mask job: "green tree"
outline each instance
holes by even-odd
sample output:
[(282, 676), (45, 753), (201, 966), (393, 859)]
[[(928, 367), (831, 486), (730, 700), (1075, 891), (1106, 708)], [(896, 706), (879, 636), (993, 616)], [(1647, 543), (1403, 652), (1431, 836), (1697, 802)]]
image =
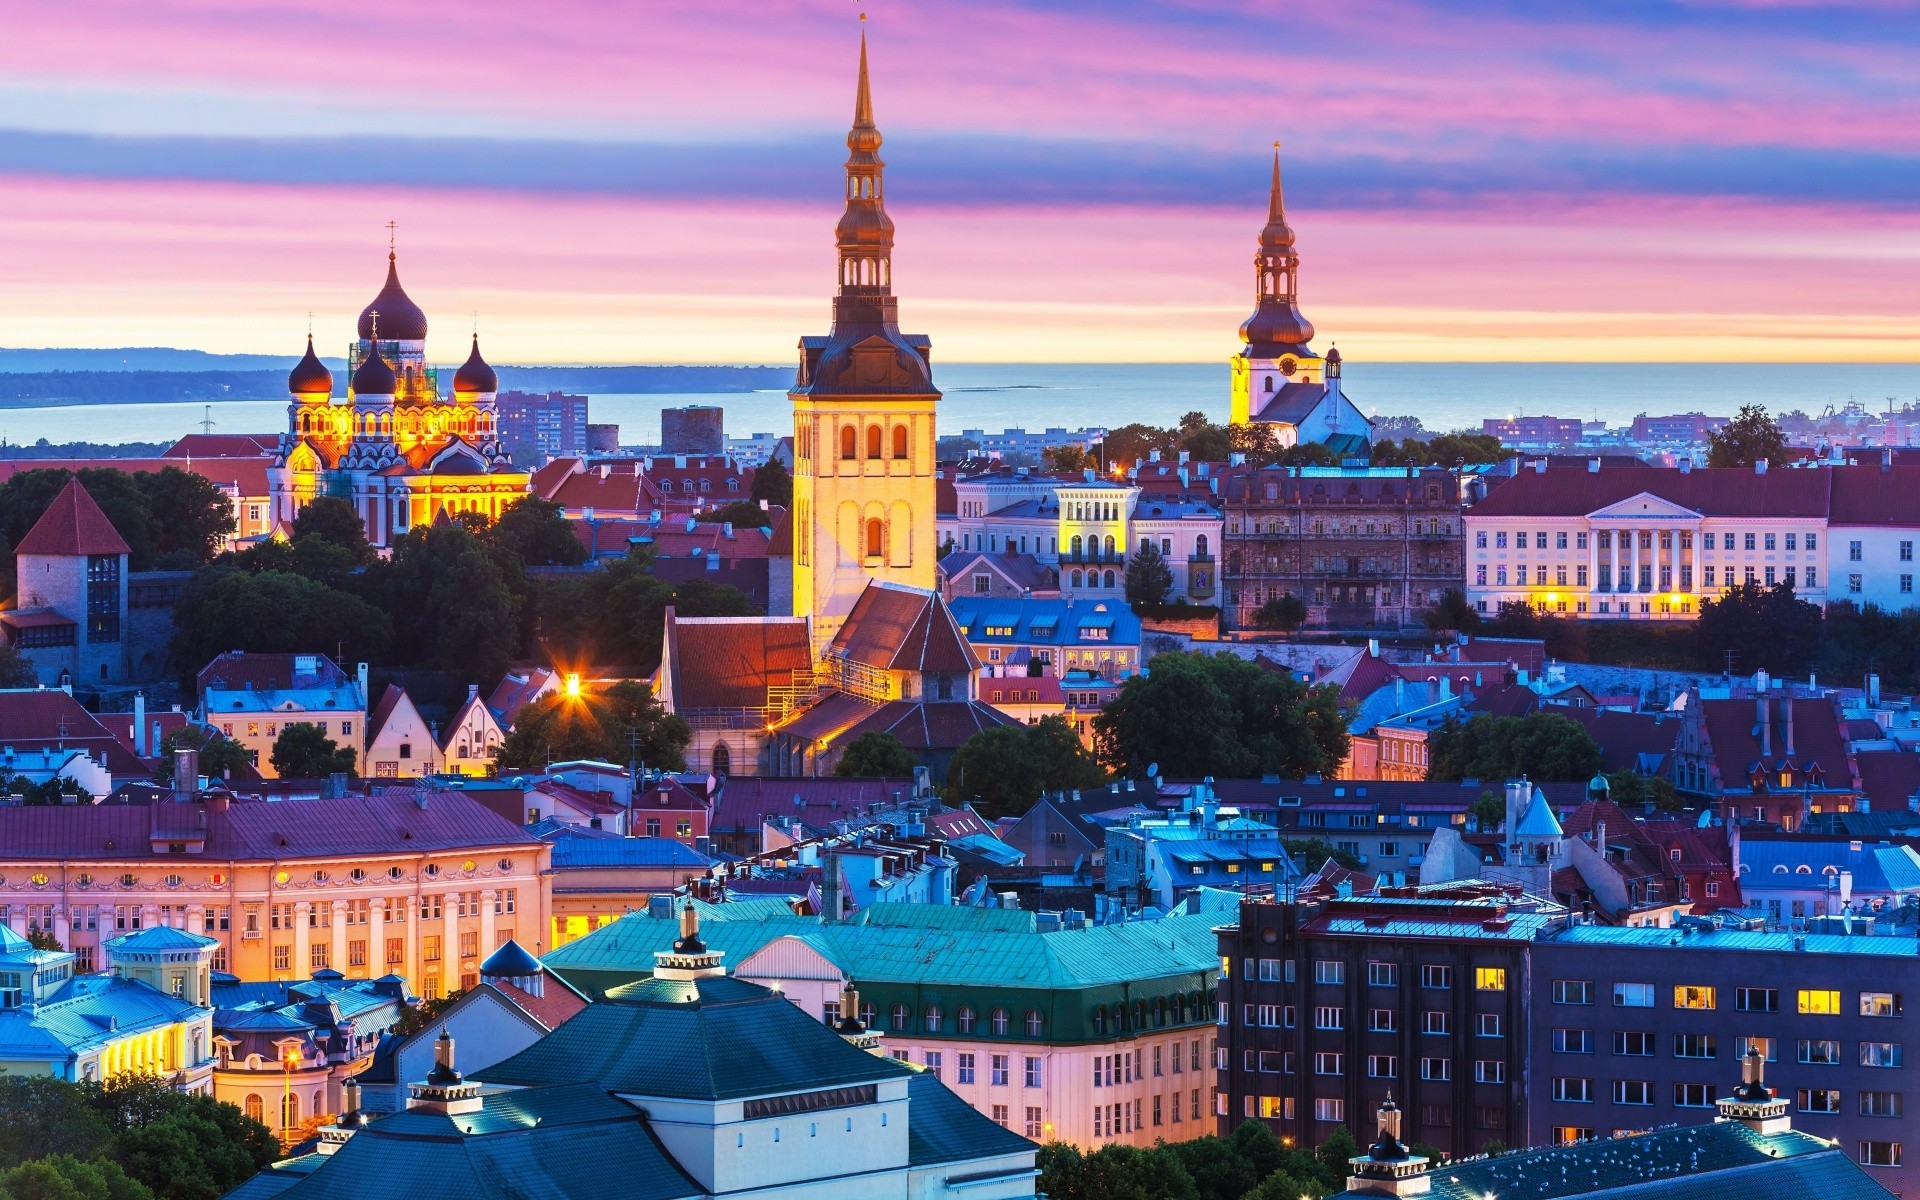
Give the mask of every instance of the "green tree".
[(1052, 1200), (1200, 1200), (1198, 1191), (1175, 1152), (1163, 1145), (1147, 1149), (1122, 1145), (1107, 1145), (1088, 1155), (1056, 1142), (1042, 1147), (1035, 1161), (1040, 1170), (1039, 1190)]
[(956, 751), (948, 766), (945, 788), (950, 803), (971, 803), (989, 819), (1026, 812), (1042, 793), (1101, 787), (1108, 775), (1085, 748), (1074, 728), (1061, 716), (1049, 716), (1034, 724), (1008, 724), (977, 732)]
[(1228, 428), (1229, 447), (1232, 451), (1244, 454), (1247, 466), (1260, 467), (1278, 463), (1283, 456), (1284, 448), (1280, 446), (1273, 425), (1257, 422), (1232, 424)]
[(248, 573), (217, 563), (195, 574), (174, 609), (173, 665), (184, 675), (192, 675), (219, 653), (231, 650), (289, 653), (309, 652), (315, 647), (345, 647), (347, 660), (376, 660), (385, 657), (393, 638), (393, 626), (387, 615), (361, 598), (293, 574), (278, 572)]
[(1054, 472), (1079, 472), (1091, 469), (1097, 470), (1100, 464), (1096, 456), (1083, 446), (1076, 444), (1044, 447), (1042, 458), (1045, 469)]
[(49, 1077), (0, 1074), (0, 1162), (31, 1160), (65, 1152), (84, 1159), (96, 1157), (110, 1145), (114, 1130), (93, 1107), (85, 1088)]
[(326, 735), (322, 727), (310, 722), (297, 722), (285, 726), (274, 742), (270, 759), (276, 774), (283, 778), (323, 779), (335, 773), (353, 773), (357, 756), (352, 748), (340, 746)]
[(528, 588), (522, 563), (514, 551), (486, 541), (463, 521), (452, 520), (410, 530), (395, 540), (390, 560), (371, 564), (360, 577), (360, 593), (391, 616), (395, 657), (401, 662), (486, 679), (501, 675), (524, 643), (520, 615)]
[(1321, 1166), (1321, 1181), (1345, 1181), (1350, 1170), (1349, 1160), (1360, 1153), (1360, 1147), (1344, 1125), (1335, 1127), (1315, 1148), (1314, 1154)]
[(792, 479), (790, 473), (782, 461), (777, 458), (770, 458), (755, 470), (754, 477), (748, 493), (750, 499), (757, 502), (764, 500), (770, 505), (787, 508), (792, 505)]
[(893, 734), (883, 731), (867, 731), (848, 744), (834, 767), (834, 776), (841, 778), (893, 779), (910, 778), (920, 761)]
[(562, 692), (547, 697), (524, 710), (502, 746), (497, 762), (503, 768), (533, 768), (581, 758), (623, 763), (631, 758), (652, 767), (675, 771), (686, 769), (684, 750), (691, 740), (691, 731), (682, 717), (666, 712), (645, 684), (622, 681), (603, 692), (570, 696)]
[(144, 1185), (128, 1176), (117, 1163), (109, 1160), (84, 1160), (69, 1154), (58, 1154), (21, 1163), (0, 1173), (0, 1198), (7, 1200), (153, 1200), (153, 1193)]
[(1260, 1182), (1261, 1176), (1254, 1164), (1231, 1142), (1212, 1135), (1169, 1144), (1166, 1148), (1175, 1156), (1194, 1183), (1199, 1200), (1240, 1200)]
[(1802, 672), (1819, 649), (1822, 613), (1819, 608), (1796, 597), (1793, 585), (1783, 582), (1770, 587), (1755, 583), (1741, 583), (1718, 596), (1703, 599), (1695, 625), (1701, 652), (1711, 666), (1720, 666), (1731, 652), (1734, 672), (1745, 674), (1763, 668), (1780, 675)]
[(573, 565), (585, 562), (589, 550), (579, 541), (564, 514), (563, 506), (532, 496), (526, 496), (508, 506), (482, 537), (488, 543), (511, 551), (525, 565)]
[(1307, 686), (1288, 673), (1274, 672), (1229, 654), (1174, 653), (1153, 657), (1147, 674), (1127, 679), (1117, 696), (1092, 720), (1101, 761), (1117, 772), (1140, 778), (1156, 762), (1165, 776), (1246, 777), (1272, 773), (1288, 777), (1331, 772), (1345, 757), (1349, 740), (1336, 686)]
[(1339, 849), (1321, 837), (1305, 838), (1282, 838), (1282, 846), (1294, 863), (1304, 872), (1312, 872), (1330, 860), (1349, 870), (1359, 870), (1361, 866), (1358, 856), (1351, 852)]
[(1678, 811), (1684, 807), (1684, 802), (1669, 779), (1663, 776), (1646, 776), (1630, 769), (1608, 773), (1609, 799), (1624, 807), (1652, 804), (1661, 811)]
[(392, 1027), (392, 1032), (403, 1038), (435, 1025), (443, 1014), (458, 1000), (465, 995), (465, 989), (457, 989), (444, 996), (425, 999), (405, 1009)]
[(1427, 777), (1432, 780), (1509, 779), (1524, 775), (1538, 782), (1587, 781), (1601, 768), (1600, 750), (1586, 729), (1563, 715), (1539, 712), (1525, 717), (1499, 717), (1479, 712), (1463, 724), (1453, 720), (1433, 731), (1429, 738), (1430, 763)]
[(354, 505), (345, 499), (333, 496), (317, 496), (307, 503), (296, 516), (291, 529), (291, 540), (296, 541), (309, 536), (317, 537), (351, 553), (361, 562), (369, 561), (374, 553), (367, 539), (364, 523)]
[(198, 751), (198, 767), (201, 773), (211, 778), (225, 778), (233, 771), (251, 769), (252, 761), (247, 750), (238, 743), (204, 726), (189, 724), (163, 738), (160, 748), (161, 765), (158, 773), (162, 783), (173, 779), (173, 755), (176, 749), (190, 748)]
[(31, 929), (27, 935), (30, 946), (37, 950), (60, 952), (65, 949), (50, 931)]
[(1173, 454), (1178, 445), (1178, 435), (1174, 431), (1137, 423), (1132, 423), (1110, 431), (1106, 434), (1103, 444), (1104, 458), (1110, 469), (1114, 467), (1128, 468), (1148, 460), (1152, 451), (1159, 450), (1164, 456)]
[(1243, 1200), (1299, 1200), (1303, 1197), (1314, 1197), (1327, 1194), (1326, 1186), (1317, 1176), (1309, 1175), (1303, 1178), (1284, 1170), (1277, 1170), (1267, 1176), (1255, 1187), (1245, 1193)]
[(1504, 824), (1505, 816), (1504, 792), (1498, 794), (1489, 790), (1483, 790), (1468, 809), (1469, 815), (1473, 817), (1479, 830), (1485, 832), (1497, 830)]
[(1742, 406), (1727, 425), (1710, 434), (1707, 463), (1708, 467), (1751, 467), (1764, 460), (1773, 466), (1781, 466), (1791, 461), (1783, 432), (1761, 404), (1748, 404)]
[(1125, 572), (1125, 591), (1129, 601), (1140, 604), (1157, 605), (1164, 603), (1174, 584), (1173, 573), (1163, 553), (1151, 539), (1146, 539), (1131, 555)]
[(1466, 596), (1462, 588), (1447, 588), (1439, 602), (1429, 607), (1423, 614), (1423, 622), (1432, 633), (1471, 633), (1481, 625), (1480, 616)]
[(724, 505), (698, 513), (698, 520), (703, 523), (716, 524), (730, 523), (737, 528), (770, 528), (772, 523), (771, 513), (761, 508), (756, 501), (749, 500), (734, 500)]
[(11, 645), (0, 644), (0, 688), (27, 688), (35, 686), (39, 681), (37, 672), (31, 660)]
[(222, 541), (236, 530), (232, 500), (207, 478), (169, 465), (157, 472), (140, 472), (131, 478), (143, 500), (152, 526), (154, 566), (163, 569), (189, 569), (203, 565), (213, 559)]
[(1179, 449), (1187, 452), (1192, 459), (1200, 461), (1222, 461), (1227, 459), (1233, 447), (1231, 434), (1228, 427), (1214, 424), (1201, 412), (1190, 412), (1182, 416), (1179, 425)]
[(1286, 592), (1263, 603), (1253, 613), (1253, 622), (1258, 628), (1288, 632), (1296, 630), (1305, 623), (1309, 615), (1307, 606), (1303, 600), (1291, 592)]

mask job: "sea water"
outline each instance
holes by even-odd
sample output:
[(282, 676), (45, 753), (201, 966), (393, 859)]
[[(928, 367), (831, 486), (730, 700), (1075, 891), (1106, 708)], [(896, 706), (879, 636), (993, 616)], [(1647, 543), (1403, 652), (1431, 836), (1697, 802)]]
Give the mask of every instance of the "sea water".
[[(1729, 415), (1742, 404), (1759, 403), (1777, 414), (1797, 410), (1812, 415), (1856, 401), (1874, 412), (1920, 400), (1920, 364), (1749, 364), (1347, 363), (1345, 390), (1371, 416), (1417, 416), (1429, 430), (1474, 429), (1487, 417), (1542, 414), (1625, 425), (1635, 416), (1690, 412)], [(935, 378), (945, 395), (938, 412), (940, 431), (1108, 427), (1136, 422), (1165, 426), (1196, 410), (1219, 422), (1227, 417), (1228, 369), (1221, 364), (936, 364)], [(240, 401), (0, 409), (0, 437), (11, 443), (165, 441), (210, 427), (214, 433), (279, 432), (287, 426), (284, 396)], [(606, 394), (592, 396), (591, 420), (619, 424), (625, 445), (657, 442), (660, 408), (699, 404), (722, 405), (729, 436), (790, 432), (790, 409), (784, 391), (745, 393)]]

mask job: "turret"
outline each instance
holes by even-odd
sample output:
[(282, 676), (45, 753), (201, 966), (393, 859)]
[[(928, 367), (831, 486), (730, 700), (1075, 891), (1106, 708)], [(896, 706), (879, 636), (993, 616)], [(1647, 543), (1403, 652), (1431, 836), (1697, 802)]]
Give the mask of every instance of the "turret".
[(1426, 1195), (1431, 1191), (1430, 1159), (1412, 1153), (1401, 1140), (1401, 1113), (1389, 1094), (1379, 1109), (1376, 1138), (1364, 1153), (1349, 1159), (1350, 1169), (1347, 1190), (1368, 1195), (1403, 1197)]
[(1777, 1098), (1764, 1082), (1765, 1058), (1758, 1046), (1750, 1041), (1748, 1053), (1742, 1057), (1742, 1084), (1729, 1096), (1716, 1100), (1719, 1121), (1739, 1121), (1759, 1134), (1773, 1134), (1788, 1131), (1791, 1127), (1787, 1100)]

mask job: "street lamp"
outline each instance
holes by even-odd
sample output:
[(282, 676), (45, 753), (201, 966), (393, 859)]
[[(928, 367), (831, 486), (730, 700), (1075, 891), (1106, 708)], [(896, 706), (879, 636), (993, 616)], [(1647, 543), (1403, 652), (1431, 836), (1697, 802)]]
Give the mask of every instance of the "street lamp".
[(281, 1135), (283, 1145), (291, 1146), (291, 1120), (292, 1112), (291, 1093), (294, 1071), (300, 1067), (302, 1060), (299, 1048), (296, 1044), (289, 1046), (284, 1062), (285, 1067)]

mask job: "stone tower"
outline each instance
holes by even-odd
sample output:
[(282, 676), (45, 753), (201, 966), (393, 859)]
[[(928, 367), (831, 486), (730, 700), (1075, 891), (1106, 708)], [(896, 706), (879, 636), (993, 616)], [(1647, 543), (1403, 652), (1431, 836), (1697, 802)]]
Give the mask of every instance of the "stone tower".
[(829, 641), (871, 579), (930, 589), (935, 588), (935, 406), (941, 395), (932, 382), (928, 338), (900, 333), (891, 285), (892, 222), (885, 212), (880, 134), (874, 122), (863, 31), (853, 127), (847, 137), (845, 212), (837, 226), (839, 275), (830, 335), (802, 338), (797, 381), (790, 394), (794, 412), (793, 614), (812, 617), (815, 646)]

